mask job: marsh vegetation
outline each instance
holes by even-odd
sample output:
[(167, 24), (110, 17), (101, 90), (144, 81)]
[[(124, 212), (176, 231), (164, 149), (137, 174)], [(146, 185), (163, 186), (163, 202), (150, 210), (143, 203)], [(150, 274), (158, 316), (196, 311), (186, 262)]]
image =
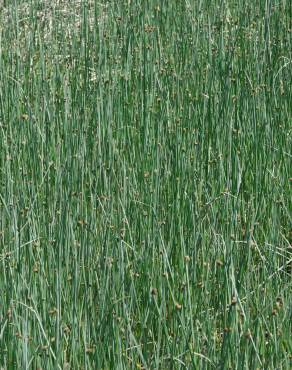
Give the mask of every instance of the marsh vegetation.
[(292, 37), (292, 1), (144, 1), (59, 1), (32, 0), (28, 1), (5, 1), (0, 11), (0, 368), (8, 369), (292, 369), (291, 290), (292, 110)]

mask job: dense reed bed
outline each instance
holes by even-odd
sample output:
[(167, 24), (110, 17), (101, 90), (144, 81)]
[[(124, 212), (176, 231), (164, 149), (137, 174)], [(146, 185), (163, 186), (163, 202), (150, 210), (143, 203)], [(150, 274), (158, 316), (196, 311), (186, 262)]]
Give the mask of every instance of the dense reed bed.
[(161, 1), (157, 0), (85, 1), (5, 1), (0, 9), (0, 367), (6, 369), (292, 369), (291, 297), (292, 103), (292, 1)]

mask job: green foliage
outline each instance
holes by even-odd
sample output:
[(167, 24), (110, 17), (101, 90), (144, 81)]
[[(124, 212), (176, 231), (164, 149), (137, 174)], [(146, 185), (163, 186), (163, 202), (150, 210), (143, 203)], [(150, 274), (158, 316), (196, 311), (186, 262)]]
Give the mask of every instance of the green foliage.
[(0, 10), (0, 368), (8, 369), (291, 369), (292, 347), (291, 287), (292, 231), (291, 227), (292, 141), (292, 11), (291, 1), (161, 1), (157, 0), (85, 1), (32, 0), (27, 1), (5, 1)]

